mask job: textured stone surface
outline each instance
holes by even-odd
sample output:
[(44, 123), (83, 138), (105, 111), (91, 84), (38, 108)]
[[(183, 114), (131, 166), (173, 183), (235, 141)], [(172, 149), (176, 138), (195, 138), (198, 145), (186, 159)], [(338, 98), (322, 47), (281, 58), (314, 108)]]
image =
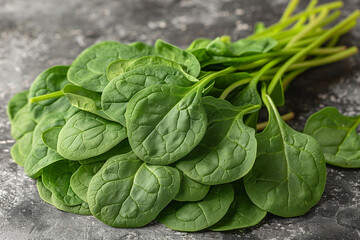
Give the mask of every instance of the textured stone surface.
[[(259, 0), (229, 0), (225, 1), (211, 0), (149, 0), (145, 1), (139, 0), (108, 1), (98, 0), (85, 1), (75, 0), (35, 0), (0, 0), (0, 99), (1, 103), (0, 108), (0, 239), (350, 239), (360, 239), (360, 183), (359, 170), (342, 169), (328, 166), (328, 178), (325, 193), (320, 202), (305, 216), (285, 219), (269, 215), (257, 226), (241, 231), (234, 231), (227, 233), (217, 233), (206, 231), (198, 233), (181, 233), (170, 230), (158, 223), (152, 223), (141, 229), (116, 229), (105, 225), (92, 217), (79, 216), (62, 212), (40, 200), (36, 190), (35, 181), (25, 175), (22, 167), (17, 166), (11, 159), (9, 151), (14, 142), (10, 135), (10, 125), (5, 113), (5, 106), (12, 95), (29, 87), (36, 75), (52, 65), (69, 64), (86, 47), (101, 40), (116, 40), (127, 43), (133, 41), (143, 41), (152, 44), (158, 37), (177, 45), (185, 46), (198, 37), (214, 37), (225, 34), (230, 35), (235, 39), (248, 35), (256, 21), (264, 21), (268, 24), (275, 22), (281, 15), (288, 0), (265, 1)], [(282, 111), (294, 110), (297, 116), (289, 124), (298, 130), (302, 130), (309, 115), (327, 105), (338, 107), (343, 114), (350, 115), (360, 114), (360, 55), (340, 63), (312, 70), (296, 79), (287, 93), (287, 105)], [(357, 45), (360, 40), (360, 25), (340, 41), (343, 45)], [(360, 7), (360, 0), (345, 0), (344, 15)], [(300, 5), (305, 6), (308, 1), (302, 1)]]

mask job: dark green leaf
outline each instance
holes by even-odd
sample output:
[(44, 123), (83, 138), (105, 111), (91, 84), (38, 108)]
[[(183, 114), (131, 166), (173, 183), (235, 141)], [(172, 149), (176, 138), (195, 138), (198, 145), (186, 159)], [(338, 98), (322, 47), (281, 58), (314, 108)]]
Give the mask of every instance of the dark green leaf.
[(155, 44), (155, 49), (157, 53), (166, 58), (170, 60), (178, 63), (183, 66), (184, 71), (189, 74), (195, 77), (199, 76), (200, 70), (200, 66), (199, 62), (193, 54), (187, 51), (185, 51), (175, 46), (165, 42), (161, 40), (157, 40)]
[(255, 205), (248, 197), (246, 192), (242, 181), (237, 181), (232, 183), (234, 190), (234, 199), (228, 211), (224, 217), (218, 222), (214, 225), (209, 228), (210, 230), (215, 231), (225, 231), (248, 227), (253, 226), (259, 223), (266, 215), (266, 211), (262, 210)]
[(107, 224), (114, 227), (140, 227), (145, 225), (154, 220), (161, 210), (175, 197), (179, 190), (180, 184), (180, 176), (179, 171), (171, 167), (165, 166), (147, 165), (130, 152), (130, 153), (116, 156), (107, 161), (100, 171), (93, 177), (89, 185), (87, 197), (92, 214), (97, 218)]
[(52, 205), (53, 205), (60, 210), (67, 212), (68, 212), (81, 215), (91, 215), (90, 211), (86, 202), (83, 202), (82, 204), (74, 206), (68, 206), (64, 204), (53, 195), (51, 191), (46, 188), (42, 182), (41, 178), (37, 179), (37, 189), (40, 197), (46, 202)]
[(313, 207), (320, 199), (325, 187), (326, 177), (326, 169), (324, 157), (319, 144), (310, 136), (296, 131), (290, 128), (282, 119), (270, 97), (264, 93), (263, 100), (269, 112), (269, 119), (267, 127), (260, 133), (256, 135), (258, 143), (257, 158), (254, 165), (249, 174), (245, 176), (245, 184), (246, 190), (251, 200), (260, 208), (276, 215), (284, 217), (291, 217), (303, 215)]
[(186, 201), (192, 201), (190, 202), (198, 201), (202, 200), (207, 194), (209, 190), (210, 186), (199, 183), (195, 181), (183, 174), (182, 173), (182, 178), (179, 191), (174, 200), (183, 202)]
[(42, 174), (42, 180), (45, 187), (51, 191), (54, 196), (64, 204), (70, 206), (80, 205), (84, 201), (75, 194), (72, 189), (70, 185), (70, 179), (74, 172), (79, 168), (80, 164), (74, 161), (62, 160), (64, 161), (59, 161), (52, 164), (43, 169)]
[(164, 209), (157, 218), (157, 220), (165, 225), (165, 226), (174, 230), (192, 232), (201, 230), (210, 227), (224, 217), (232, 202), (234, 197), (234, 191), (230, 183), (222, 185), (212, 186), (204, 199), (197, 202), (178, 202), (174, 201)]
[(70, 185), (75, 194), (79, 197), (86, 202), (87, 202), (87, 193), (89, 185), (90, 182), (92, 178), (101, 168), (104, 164), (104, 162), (98, 162), (90, 164), (82, 165), (81, 165), (71, 177), (70, 181)]
[(84, 50), (74, 61), (69, 69), (67, 76), (69, 81), (76, 85), (80, 86), (86, 89), (94, 91), (101, 92), (109, 82), (106, 76), (106, 70), (109, 64), (117, 60), (122, 59), (130, 59), (140, 57), (148, 54), (149, 53), (147, 48), (144, 48), (138, 44), (135, 44), (135, 46), (130, 46), (122, 44), (117, 42), (109, 41), (105, 41), (94, 45)]
[(29, 90), (26, 90), (15, 94), (9, 101), (6, 109), (9, 120), (12, 121), (18, 111), (28, 103), (28, 100)]
[(186, 156), (176, 163), (176, 166), (190, 178), (198, 182), (208, 185), (213, 185), (231, 182), (239, 179), (249, 172), (253, 165), (256, 157), (256, 147), (255, 130), (247, 126), (243, 123), (243, 115), (259, 110), (260, 105), (249, 105), (241, 107), (236, 107), (225, 100), (208, 97), (203, 98), (204, 107), (207, 111), (208, 120), (209, 124), (204, 137), (197, 147)]
[(356, 117), (349, 117), (341, 115), (336, 108), (330, 107), (326, 107), (311, 116), (308, 120), (305, 127), (304, 132), (314, 137), (319, 142), (325, 157), (326, 162), (333, 165), (348, 168), (360, 168), (360, 135), (358, 134), (356, 129), (360, 123), (360, 115)]
[(188, 154), (200, 141), (205, 134), (207, 123), (206, 113), (201, 104), (202, 91), (201, 87), (191, 87), (187, 88), (170, 85), (153, 85), (142, 90), (133, 96), (129, 102), (125, 113), (129, 142), (136, 155), (146, 162), (153, 164), (167, 165), (176, 161)]
[[(40, 74), (36, 78), (31, 86), (29, 94), (29, 98), (31, 98), (55, 92), (62, 90), (65, 85), (70, 83), (67, 79), (67, 72), (69, 68), (68, 66), (55, 66), (46, 70)], [(45, 116), (51, 113), (58, 112), (63, 113), (67, 113), (69, 117), (75, 112), (70, 111), (71, 107), (70, 103), (65, 98), (61, 97), (59, 98), (54, 98), (34, 103), (32, 103), (30, 107), (34, 117), (34, 119), (38, 121)]]
[(46, 130), (41, 134), (41, 137), (44, 144), (49, 148), (54, 151), (57, 151), (57, 142), (59, 134), (63, 126), (55, 126), (57, 127), (53, 127)]
[(114, 79), (108, 85), (104, 90), (102, 97), (102, 106), (106, 114), (120, 123), (125, 126), (125, 116), (124, 116), (129, 100), (139, 91), (146, 87), (158, 84), (166, 84), (182, 86), (184, 87), (193, 85), (194, 81), (189, 80), (189, 77), (179, 70), (168, 66), (156, 65), (158, 66), (146, 66), (135, 69), (133, 71), (127, 72)]
[(106, 152), (126, 138), (126, 131), (124, 127), (117, 123), (109, 121), (96, 115), (87, 112), (81, 111), (69, 119), (59, 133), (57, 148), (59, 154), (67, 159), (74, 160), (78, 160), (85, 159), (96, 156)]

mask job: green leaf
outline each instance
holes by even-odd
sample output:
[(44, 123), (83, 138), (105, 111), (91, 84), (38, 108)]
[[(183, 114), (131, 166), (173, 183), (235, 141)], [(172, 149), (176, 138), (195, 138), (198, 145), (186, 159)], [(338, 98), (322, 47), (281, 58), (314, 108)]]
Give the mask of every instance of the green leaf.
[(42, 174), (42, 180), (46, 188), (50, 190), (54, 196), (64, 204), (69, 206), (73, 206), (81, 204), (84, 201), (76, 195), (72, 189), (70, 185), (70, 179), (74, 172), (79, 168), (80, 164), (74, 161), (62, 160), (64, 161), (59, 161), (52, 164), (43, 169)]
[(9, 120), (12, 121), (18, 111), (28, 103), (28, 100), (29, 90), (26, 90), (15, 94), (9, 101), (6, 109)]
[(46, 188), (42, 182), (41, 178), (37, 179), (37, 189), (40, 197), (46, 202), (52, 205), (53, 205), (60, 210), (67, 212), (68, 212), (81, 215), (91, 215), (91, 213), (86, 202), (83, 202), (82, 204), (74, 206), (68, 206), (64, 204), (53, 195), (51, 191)]
[(225, 231), (248, 227), (253, 226), (257, 224), (265, 217), (267, 212), (259, 208), (251, 201), (246, 192), (244, 186), (243, 181), (237, 181), (232, 183), (233, 188), (235, 193), (234, 195), (234, 199), (228, 211), (224, 217), (218, 222), (214, 225), (208, 228), (213, 231)]
[(360, 168), (360, 136), (356, 130), (360, 123), (360, 115), (355, 117), (349, 117), (341, 115), (337, 109), (332, 107), (327, 107), (313, 114), (308, 120), (305, 127), (304, 132), (314, 137), (319, 143), (324, 154), (326, 162), (333, 165), (346, 168)]
[(76, 195), (86, 202), (87, 202), (87, 193), (89, 185), (90, 182), (92, 178), (101, 168), (104, 164), (104, 162), (97, 162), (91, 164), (81, 165), (71, 177), (70, 182), (70, 186)]
[(15, 162), (16, 163), (21, 166), (24, 167), (27, 157), (30, 153), (32, 148), (32, 140), (33, 132), (28, 132), (19, 139), (12, 147), (10, 152), (11, 154), (11, 156)]
[(123, 73), (128, 72), (140, 67), (159, 65), (171, 67), (185, 73), (182, 68), (181, 65), (168, 59), (164, 58), (160, 56), (154, 56), (150, 55), (152, 56), (145, 56), (137, 59), (125, 60), (119, 60), (112, 63), (108, 66), (107, 71), (106, 73), (109, 80), (110, 81), (117, 77)]
[(233, 43), (229, 43), (225, 42), (220, 38), (218, 37), (208, 44), (206, 48), (209, 54), (214, 56), (235, 57), (246, 56), (255, 54), (259, 54), (268, 52), (277, 45), (277, 40), (270, 38), (265, 38), (257, 40), (245, 39), (241, 39)]
[(109, 41), (105, 41), (94, 45), (84, 50), (75, 60), (70, 67), (67, 76), (70, 82), (74, 84), (82, 87), (86, 89), (98, 92), (102, 92), (105, 87), (109, 82), (106, 76), (106, 70), (109, 64), (117, 60), (122, 59), (129, 59), (136, 58), (149, 54), (148, 50), (149, 49), (142, 47), (146, 45), (139, 46), (139, 44), (131, 46), (125, 45), (117, 42)]
[(15, 115), (11, 122), (11, 136), (16, 140), (20, 139), (23, 136), (27, 133), (33, 131), (36, 126), (36, 122), (33, 118), (33, 116), (30, 109), (30, 104), (28, 103), (19, 110)]
[(41, 136), (44, 131), (50, 128), (58, 126), (63, 126), (65, 123), (65, 119), (63, 114), (59, 113), (54, 113), (46, 116), (41, 120), (34, 130), (33, 135), (33, 143), (31, 152), (28, 156), (25, 163), (24, 168), (25, 172), (29, 177), (36, 178), (41, 174), (41, 170), (47, 166), (57, 161), (65, 159), (55, 151), (50, 149), (46, 146), (42, 140)]
[(211, 186), (209, 192), (203, 200), (196, 202), (178, 202), (174, 201), (164, 209), (157, 218), (157, 220), (165, 225), (165, 226), (174, 230), (192, 232), (198, 231), (210, 227), (224, 217), (232, 202), (234, 197), (234, 191), (231, 184), (225, 184), (223, 185)]
[(199, 183), (193, 180), (185, 175), (182, 174), (182, 178), (179, 191), (174, 200), (183, 202), (186, 201), (194, 202), (195, 201), (199, 201), (203, 199), (207, 194), (209, 190), (210, 186)]
[(41, 134), (41, 138), (44, 144), (49, 148), (54, 151), (57, 151), (57, 142), (59, 134), (63, 126), (55, 126), (57, 127), (53, 127), (46, 130)]
[(180, 186), (180, 176), (179, 171), (171, 167), (165, 166), (147, 165), (130, 152), (130, 153), (116, 156), (107, 161), (100, 171), (93, 177), (89, 185), (87, 197), (92, 214), (97, 218), (107, 224), (114, 227), (140, 227), (145, 225), (154, 220), (159, 213), (177, 194)]
[(197, 38), (199, 39), (195, 39), (186, 49), (188, 51), (204, 48), (212, 41), (211, 39), (203, 38)]
[[(31, 98), (55, 92), (62, 90), (65, 85), (70, 83), (67, 79), (67, 72), (69, 68), (68, 66), (54, 66), (44, 71), (40, 74), (36, 78), (30, 88), (29, 94), (29, 98)], [(35, 120), (38, 121), (45, 116), (51, 113), (58, 112), (63, 113), (67, 113), (69, 117), (75, 112), (70, 111), (71, 107), (70, 103), (64, 97), (59, 97), (33, 103), (30, 106), (32, 112)]]
[(129, 141), (134, 153), (147, 163), (165, 165), (173, 163), (188, 154), (200, 141), (205, 134), (207, 123), (206, 113), (201, 104), (202, 91), (202, 87), (191, 87), (187, 88), (170, 85), (153, 85), (140, 91), (132, 97), (128, 104), (125, 115)]
[(326, 170), (325, 161), (320, 146), (315, 139), (308, 135), (296, 131), (290, 128), (282, 119), (270, 97), (264, 93), (265, 91), (263, 87), (263, 100), (269, 112), (269, 119), (267, 127), (260, 133), (256, 135), (258, 145), (257, 158), (253, 167), (249, 173), (244, 178), (246, 190), (251, 200), (260, 208), (276, 215), (284, 217), (291, 217), (303, 215), (313, 207), (320, 199), (325, 187), (326, 177)]
[(155, 44), (155, 51), (162, 56), (172, 61), (179, 63), (183, 68), (185, 72), (195, 77), (199, 75), (201, 67), (199, 62), (195, 56), (191, 53), (187, 51), (185, 51), (175, 46), (165, 42), (161, 40), (157, 40)]
[(276, 106), (283, 106), (285, 103), (285, 99), (283, 85), (281, 81), (278, 81), (273, 91), (270, 96), (271, 97), (273, 101)]
[(61, 130), (59, 134), (57, 149), (59, 154), (65, 158), (71, 160), (78, 160), (85, 159), (96, 156), (106, 152), (126, 138), (126, 131), (124, 127), (117, 123), (109, 121), (96, 115), (87, 112), (81, 111), (70, 118)]
[(87, 159), (79, 160), (79, 163), (82, 164), (88, 164), (98, 162), (103, 162), (107, 160), (116, 155), (118, 155), (127, 153), (131, 151), (131, 148), (127, 139), (126, 139), (122, 141), (114, 147), (106, 152), (100, 155), (92, 157)]
[(229, 52), (232, 54), (229, 56), (241, 56), (260, 53), (264, 53), (268, 52), (274, 48), (277, 44), (278, 43), (275, 39), (271, 38), (262, 38), (264, 39), (255, 40), (245, 39), (241, 39), (233, 43), (229, 44)]
[(189, 80), (189, 77), (179, 70), (168, 66), (157, 65), (155, 66), (146, 66), (137, 68), (129, 72), (122, 74), (109, 83), (102, 95), (102, 106), (106, 114), (120, 123), (125, 126), (126, 124), (124, 115), (129, 101), (135, 94), (146, 87), (158, 84), (165, 84), (176, 85), (185, 87), (193, 85), (193, 81)]
[(94, 114), (111, 121), (115, 121), (112, 119), (104, 113), (101, 107), (101, 94), (97, 92), (91, 91), (75, 85), (69, 84), (64, 87), (62, 91), (66, 97), (69, 101), (71, 105), (81, 110), (89, 112)]
[(198, 182), (208, 185), (213, 185), (231, 182), (239, 179), (249, 172), (253, 165), (256, 157), (256, 148), (257, 144), (255, 136), (255, 130), (245, 125), (243, 121), (243, 116), (248, 113), (258, 111), (260, 106), (249, 105), (241, 107), (236, 107), (224, 100), (206, 96), (203, 100), (204, 107), (207, 111), (208, 120), (209, 124), (204, 137), (197, 147), (192, 150), (189, 154), (176, 163), (176, 167), (180, 169), (185, 174), (190, 178)]

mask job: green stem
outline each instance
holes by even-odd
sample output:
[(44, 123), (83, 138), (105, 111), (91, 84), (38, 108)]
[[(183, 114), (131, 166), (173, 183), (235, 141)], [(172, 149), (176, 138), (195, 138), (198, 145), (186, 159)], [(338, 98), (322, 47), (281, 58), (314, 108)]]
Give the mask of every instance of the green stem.
[[(294, 118), (295, 115), (294, 112), (290, 112), (288, 113), (287, 113), (281, 116), (281, 117), (284, 121), (288, 121)], [(265, 129), (268, 123), (268, 121), (264, 122), (257, 124), (256, 129), (257, 131), (261, 131), (261, 130)]]
[(289, 70), (297, 69), (302, 68), (307, 68), (314, 67), (331, 63), (339, 61), (349, 57), (358, 53), (358, 51), (357, 47), (354, 46), (338, 53), (322, 58), (311, 60), (300, 63), (296, 63), (290, 66), (288, 69)]
[(245, 78), (247, 79), (243, 79), (236, 82), (228, 86), (221, 94), (219, 98), (221, 99), (225, 99), (232, 91), (241, 86), (247, 84), (251, 82), (252, 78)]
[(282, 75), (286, 72), (288, 68), (305, 55), (312, 50), (318, 47), (325, 42), (337, 32), (347, 25), (347, 24), (356, 19), (360, 16), (360, 12), (357, 10), (344, 20), (326, 32), (317, 39), (312, 43), (303, 49), (295, 55), (288, 60), (279, 70), (275, 75), (268, 88), (267, 91), (269, 95), (272, 93), (275, 88), (276, 85), (280, 79)]
[(238, 69), (234, 67), (229, 67), (217, 72), (215, 72), (206, 76), (194, 85), (194, 89), (197, 86), (201, 87), (200, 88), (204, 87), (209, 83), (216, 78), (223, 76), (227, 74), (235, 72)]
[[(311, 0), (307, 7), (306, 6), (306, 10), (304, 11), (308, 11), (312, 10), (317, 4), (319, 2), (316, 0)], [(306, 21), (307, 19), (307, 17), (301, 17), (294, 26), (293, 28), (301, 27)]]
[(304, 37), (310, 32), (318, 26), (325, 17), (326, 17), (328, 13), (328, 9), (325, 9), (321, 11), (319, 17), (308, 25), (300, 32), (291, 39), (288, 43), (285, 48), (289, 48), (295, 44), (298, 41)]
[(284, 89), (287, 89), (292, 80), (297, 76), (312, 67), (315, 67), (335, 62), (342, 60), (358, 53), (358, 51), (357, 47), (352, 47), (348, 49), (339, 53), (326, 57), (303, 62), (292, 65), (288, 70), (296, 70), (286, 75), (288, 76), (286, 76), (282, 81), (282, 82)]
[(299, 19), (303, 17), (306, 17), (310, 15), (321, 11), (325, 8), (329, 10), (335, 9), (339, 8), (343, 6), (343, 4), (340, 0), (335, 2), (329, 3), (321, 5), (311, 10), (307, 11), (301, 12), (291, 17), (285, 21), (283, 22), (279, 22), (267, 28), (267, 29), (260, 33), (249, 36), (248, 39), (256, 39), (266, 37), (268, 33), (273, 31), (275, 29), (283, 29), (285, 28)]
[(46, 100), (54, 98), (56, 98), (64, 96), (64, 93), (62, 91), (58, 91), (56, 92), (55, 92), (39, 96), (31, 98), (29, 100), (30, 103), (33, 103)]
[(290, 0), (290, 1), (285, 10), (280, 20), (280, 22), (283, 22), (289, 18), (294, 11), (298, 5), (299, 4), (299, 0)]

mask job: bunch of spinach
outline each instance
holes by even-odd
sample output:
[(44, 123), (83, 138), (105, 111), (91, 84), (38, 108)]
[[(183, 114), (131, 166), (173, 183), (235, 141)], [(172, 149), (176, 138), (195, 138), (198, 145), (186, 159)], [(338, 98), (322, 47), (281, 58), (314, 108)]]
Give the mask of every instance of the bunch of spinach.
[[(141, 227), (156, 219), (168, 227), (180, 231), (197, 231), (207, 228), (213, 231), (222, 231), (252, 226), (260, 222), (268, 212), (283, 217), (293, 217), (305, 214), (319, 201), (325, 188), (326, 176), (325, 162), (338, 166), (360, 168), (360, 138), (356, 131), (360, 117), (344, 117), (335, 108), (325, 108), (309, 118), (303, 134), (293, 130), (284, 121), (291, 115), (280, 116), (277, 107), (285, 103), (284, 92), (295, 77), (310, 68), (341, 60), (357, 53), (357, 47), (335, 46), (339, 38), (354, 26), (360, 13), (356, 11), (338, 24), (328, 27), (339, 15), (340, 1), (316, 6), (316, 1), (311, 1), (305, 11), (293, 14), (298, 2), (291, 0), (279, 23), (267, 27), (263, 24), (257, 24), (253, 35), (234, 42), (227, 36), (212, 39), (196, 39), (184, 50), (158, 39), (153, 47), (139, 42), (126, 45), (116, 42), (100, 42), (83, 51), (70, 66), (54, 66), (41, 73), (35, 80), (29, 90), (16, 94), (10, 101), (7, 109), (12, 128), (10, 133), (17, 141), (11, 149), (11, 154), (15, 162), (24, 168), (29, 177), (36, 178), (40, 198), (63, 211), (93, 216), (113, 227)], [(269, 118), (266, 123), (257, 124), (261, 107), (266, 107)]]

